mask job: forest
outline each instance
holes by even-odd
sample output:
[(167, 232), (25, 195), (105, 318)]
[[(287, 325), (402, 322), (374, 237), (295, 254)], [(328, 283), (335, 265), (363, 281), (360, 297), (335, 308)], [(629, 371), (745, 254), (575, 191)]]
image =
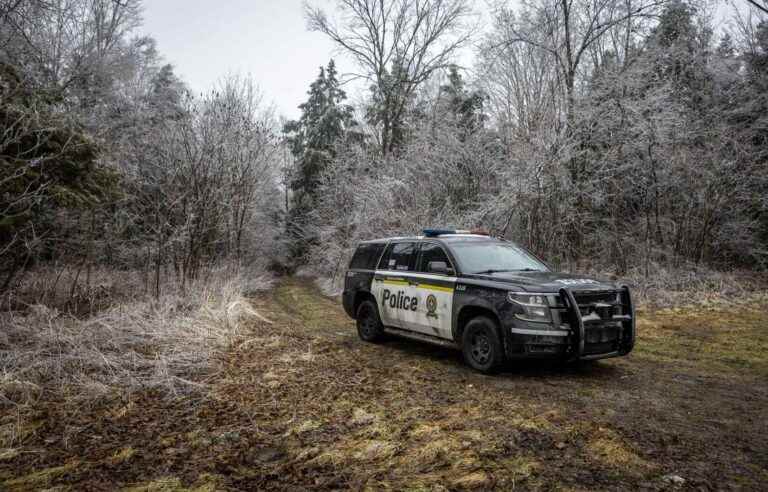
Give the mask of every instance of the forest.
[(697, 299), (743, 299), (766, 290), (768, 261), (768, 0), (535, 0), (476, 2), (469, 0), (307, 0), (302, 14), (308, 30), (336, 46), (331, 58), (318, 60), (297, 120), (280, 115), (254, 76), (222, 74), (216, 86), (193, 92), (155, 39), (142, 33), (143, 0), (0, 0), (0, 410), (0, 486), (6, 478), (1, 463), (29, 458), (18, 454), (42, 406), (70, 402), (80, 411), (105, 399), (151, 394), (204, 398), (224, 356), (254, 323), (272, 326), (270, 307), (255, 301), (288, 277), (306, 279), (326, 295), (338, 295), (354, 248), (360, 240), (419, 233), (425, 227), (481, 228), (526, 247), (559, 270), (594, 273), (631, 283), (645, 305), (667, 307)]
[[(768, 27), (764, 4), (732, 5), (725, 26), (716, 30), (712, 4), (690, 2), (525, 2), (518, 9), (499, 2), (489, 14), (489, 24), (480, 26), (471, 2), (460, 0), (428, 2), (342, 0), (333, 13), (306, 4), (307, 27), (332, 40), (350, 67), (322, 60), (297, 121), (281, 122), (253, 79), (229, 75), (208, 92), (194, 96), (163, 60), (155, 40), (135, 35), (142, 21), (140, 1), (4, 1), (2, 20), (2, 179), (0, 235), (0, 292), (11, 301), (33, 272), (47, 271), (49, 295), (65, 290), (68, 302), (97, 295), (96, 271), (133, 275), (143, 293), (159, 297), (167, 284), (182, 287), (212, 269), (226, 266), (284, 273), (308, 268), (315, 276), (335, 278), (357, 240), (418, 231), (427, 226), (481, 227), (522, 244), (554, 264), (598, 269), (639, 279), (667, 271), (764, 270), (767, 260), (766, 174), (768, 86)], [(370, 87), (365, 101), (354, 107), (346, 98), (345, 81), (355, 78)], [(473, 53), (471, 68), (457, 65), (458, 51)]]

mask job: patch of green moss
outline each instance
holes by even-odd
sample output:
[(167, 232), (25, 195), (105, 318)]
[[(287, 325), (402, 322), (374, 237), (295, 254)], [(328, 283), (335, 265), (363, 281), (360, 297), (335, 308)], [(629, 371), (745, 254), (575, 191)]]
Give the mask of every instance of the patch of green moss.
[(343, 326), (352, 324), (349, 318), (340, 310), (335, 302), (323, 296), (315, 288), (307, 288), (307, 285), (295, 279), (284, 282), (275, 292), (275, 301), (283, 310), (300, 319), (303, 327), (313, 331), (320, 330), (330, 330), (339, 331)]

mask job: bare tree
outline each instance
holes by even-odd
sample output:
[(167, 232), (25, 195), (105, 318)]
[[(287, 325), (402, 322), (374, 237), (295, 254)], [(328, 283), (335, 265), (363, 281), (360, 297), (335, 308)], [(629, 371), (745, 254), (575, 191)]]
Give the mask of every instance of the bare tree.
[(768, 14), (768, 0), (747, 0), (747, 2), (760, 11), (764, 14)]
[(476, 52), (478, 76), (477, 83), (489, 97), (491, 116), (509, 146), (518, 145), (521, 140), (530, 142), (534, 138), (541, 138), (545, 131), (556, 134), (562, 131), (561, 116), (564, 112), (564, 100), (561, 88), (561, 78), (555, 56), (528, 43), (512, 43), (504, 41), (514, 38), (517, 29), (515, 15), (510, 9), (502, 7), (495, 12), (492, 25)]
[(125, 164), (131, 197), (125, 207), (133, 213), (129, 226), (144, 236), (133, 246), (145, 269), (148, 287), (159, 297), (164, 271), (171, 268), (182, 285), (197, 277), (203, 268), (223, 260), (244, 263), (269, 253), (273, 235), (269, 214), (280, 206), (275, 202), (278, 141), (271, 108), (263, 105), (260, 94), (252, 80), (233, 76), (224, 79), (216, 90), (198, 99), (183, 94), (175, 104), (167, 105), (178, 89), (170, 76), (155, 80), (155, 88), (136, 102), (134, 121), (136, 128), (124, 136), (118, 154)]
[(617, 26), (626, 25), (626, 33), (624, 50), (628, 52), (634, 20), (654, 15), (665, 0), (642, 0), (638, 3), (634, 3), (630, 0), (592, 0), (576, 3), (571, 0), (525, 0), (522, 7), (528, 12), (526, 25), (518, 25), (512, 21), (509, 27), (509, 38), (499, 41), (503, 44), (525, 43), (535, 47), (551, 55), (555, 60), (560, 72), (566, 100), (566, 114), (568, 121), (572, 122), (575, 90), (580, 70), (590, 47)]
[(379, 142), (382, 155), (390, 153), (398, 143), (397, 130), (406, 112), (408, 104), (419, 86), (437, 70), (447, 67), (455, 53), (469, 41), (471, 32), (468, 22), (472, 11), (467, 0), (337, 0), (340, 21), (331, 20), (322, 9), (305, 4), (305, 11), (310, 29), (323, 33), (356, 61), (361, 71), (353, 75), (372, 82), (378, 107)]

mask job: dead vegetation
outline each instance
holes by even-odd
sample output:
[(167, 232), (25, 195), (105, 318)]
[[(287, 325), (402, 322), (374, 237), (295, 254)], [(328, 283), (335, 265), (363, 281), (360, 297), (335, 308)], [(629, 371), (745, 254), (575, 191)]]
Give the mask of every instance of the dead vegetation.
[(211, 490), (392, 489), (397, 490), (664, 489), (675, 485), (668, 476), (682, 476), (685, 487), (704, 489), (758, 489), (768, 477), (766, 431), (761, 415), (767, 404), (765, 306), (713, 307), (704, 312), (681, 309), (647, 310), (641, 314), (640, 343), (632, 357), (564, 368), (538, 364), (511, 365), (505, 373), (494, 378), (472, 373), (461, 363), (459, 353), (401, 340), (379, 345), (362, 344), (337, 303), (321, 296), (305, 280), (290, 279), (253, 299), (253, 308), (273, 323), (248, 321), (224, 356), (206, 398), (151, 390), (135, 391), (130, 397), (105, 401), (86, 409), (46, 408), (25, 422), (24, 432), (0, 454), (0, 482), (11, 490), (44, 489)]
[(742, 270), (724, 272), (714, 270), (700, 264), (684, 264), (674, 268), (654, 263), (647, 268), (634, 268), (622, 276), (599, 271), (592, 272), (602, 278), (614, 278), (633, 287), (635, 295), (642, 304), (652, 308), (705, 306), (704, 307), (736, 305), (765, 304), (768, 300), (766, 289), (768, 285), (768, 277), (764, 273)]
[[(41, 304), (33, 304), (24, 311), (5, 311), (0, 314), (0, 403), (4, 416), (0, 421), (0, 445), (4, 462), (15, 451), (15, 447), (34, 434), (39, 426), (32, 415), (51, 404), (62, 403), (83, 408), (94, 407), (101, 400), (130, 397), (132, 393), (153, 390), (169, 395), (204, 395), (210, 377), (224, 352), (241, 335), (245, 320), (258, 316), (244, 296), (245, 278), (212, 272), (212, 276), (189, 285), (185, 292), (170, 292), (157, 299), (134, 294), (129, 301), (127, 292), (110, 306), (83, 317)], [(269, 281), (264, 278), (250, 284), (267, 288)], [(50, 289), (50, 301), (58, 299), (54, 289)]]

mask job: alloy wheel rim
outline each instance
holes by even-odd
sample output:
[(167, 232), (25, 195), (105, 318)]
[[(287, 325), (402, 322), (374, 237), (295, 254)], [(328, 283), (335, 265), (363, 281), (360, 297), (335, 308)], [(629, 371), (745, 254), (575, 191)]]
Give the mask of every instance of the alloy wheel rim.
[(361, 322), (361, 327), (363, 332), (366, 336), (370, 336), (373, 332), (373, 328), (374, 322), (370, 313), (370, 310), (366, 309), (365, 308)]
[(471, 340), (471, 353), (473, 358), (478, 364), (486, 364), (490, 358), (491, 346), (489, 339), (485, 334), (475, 334)]

